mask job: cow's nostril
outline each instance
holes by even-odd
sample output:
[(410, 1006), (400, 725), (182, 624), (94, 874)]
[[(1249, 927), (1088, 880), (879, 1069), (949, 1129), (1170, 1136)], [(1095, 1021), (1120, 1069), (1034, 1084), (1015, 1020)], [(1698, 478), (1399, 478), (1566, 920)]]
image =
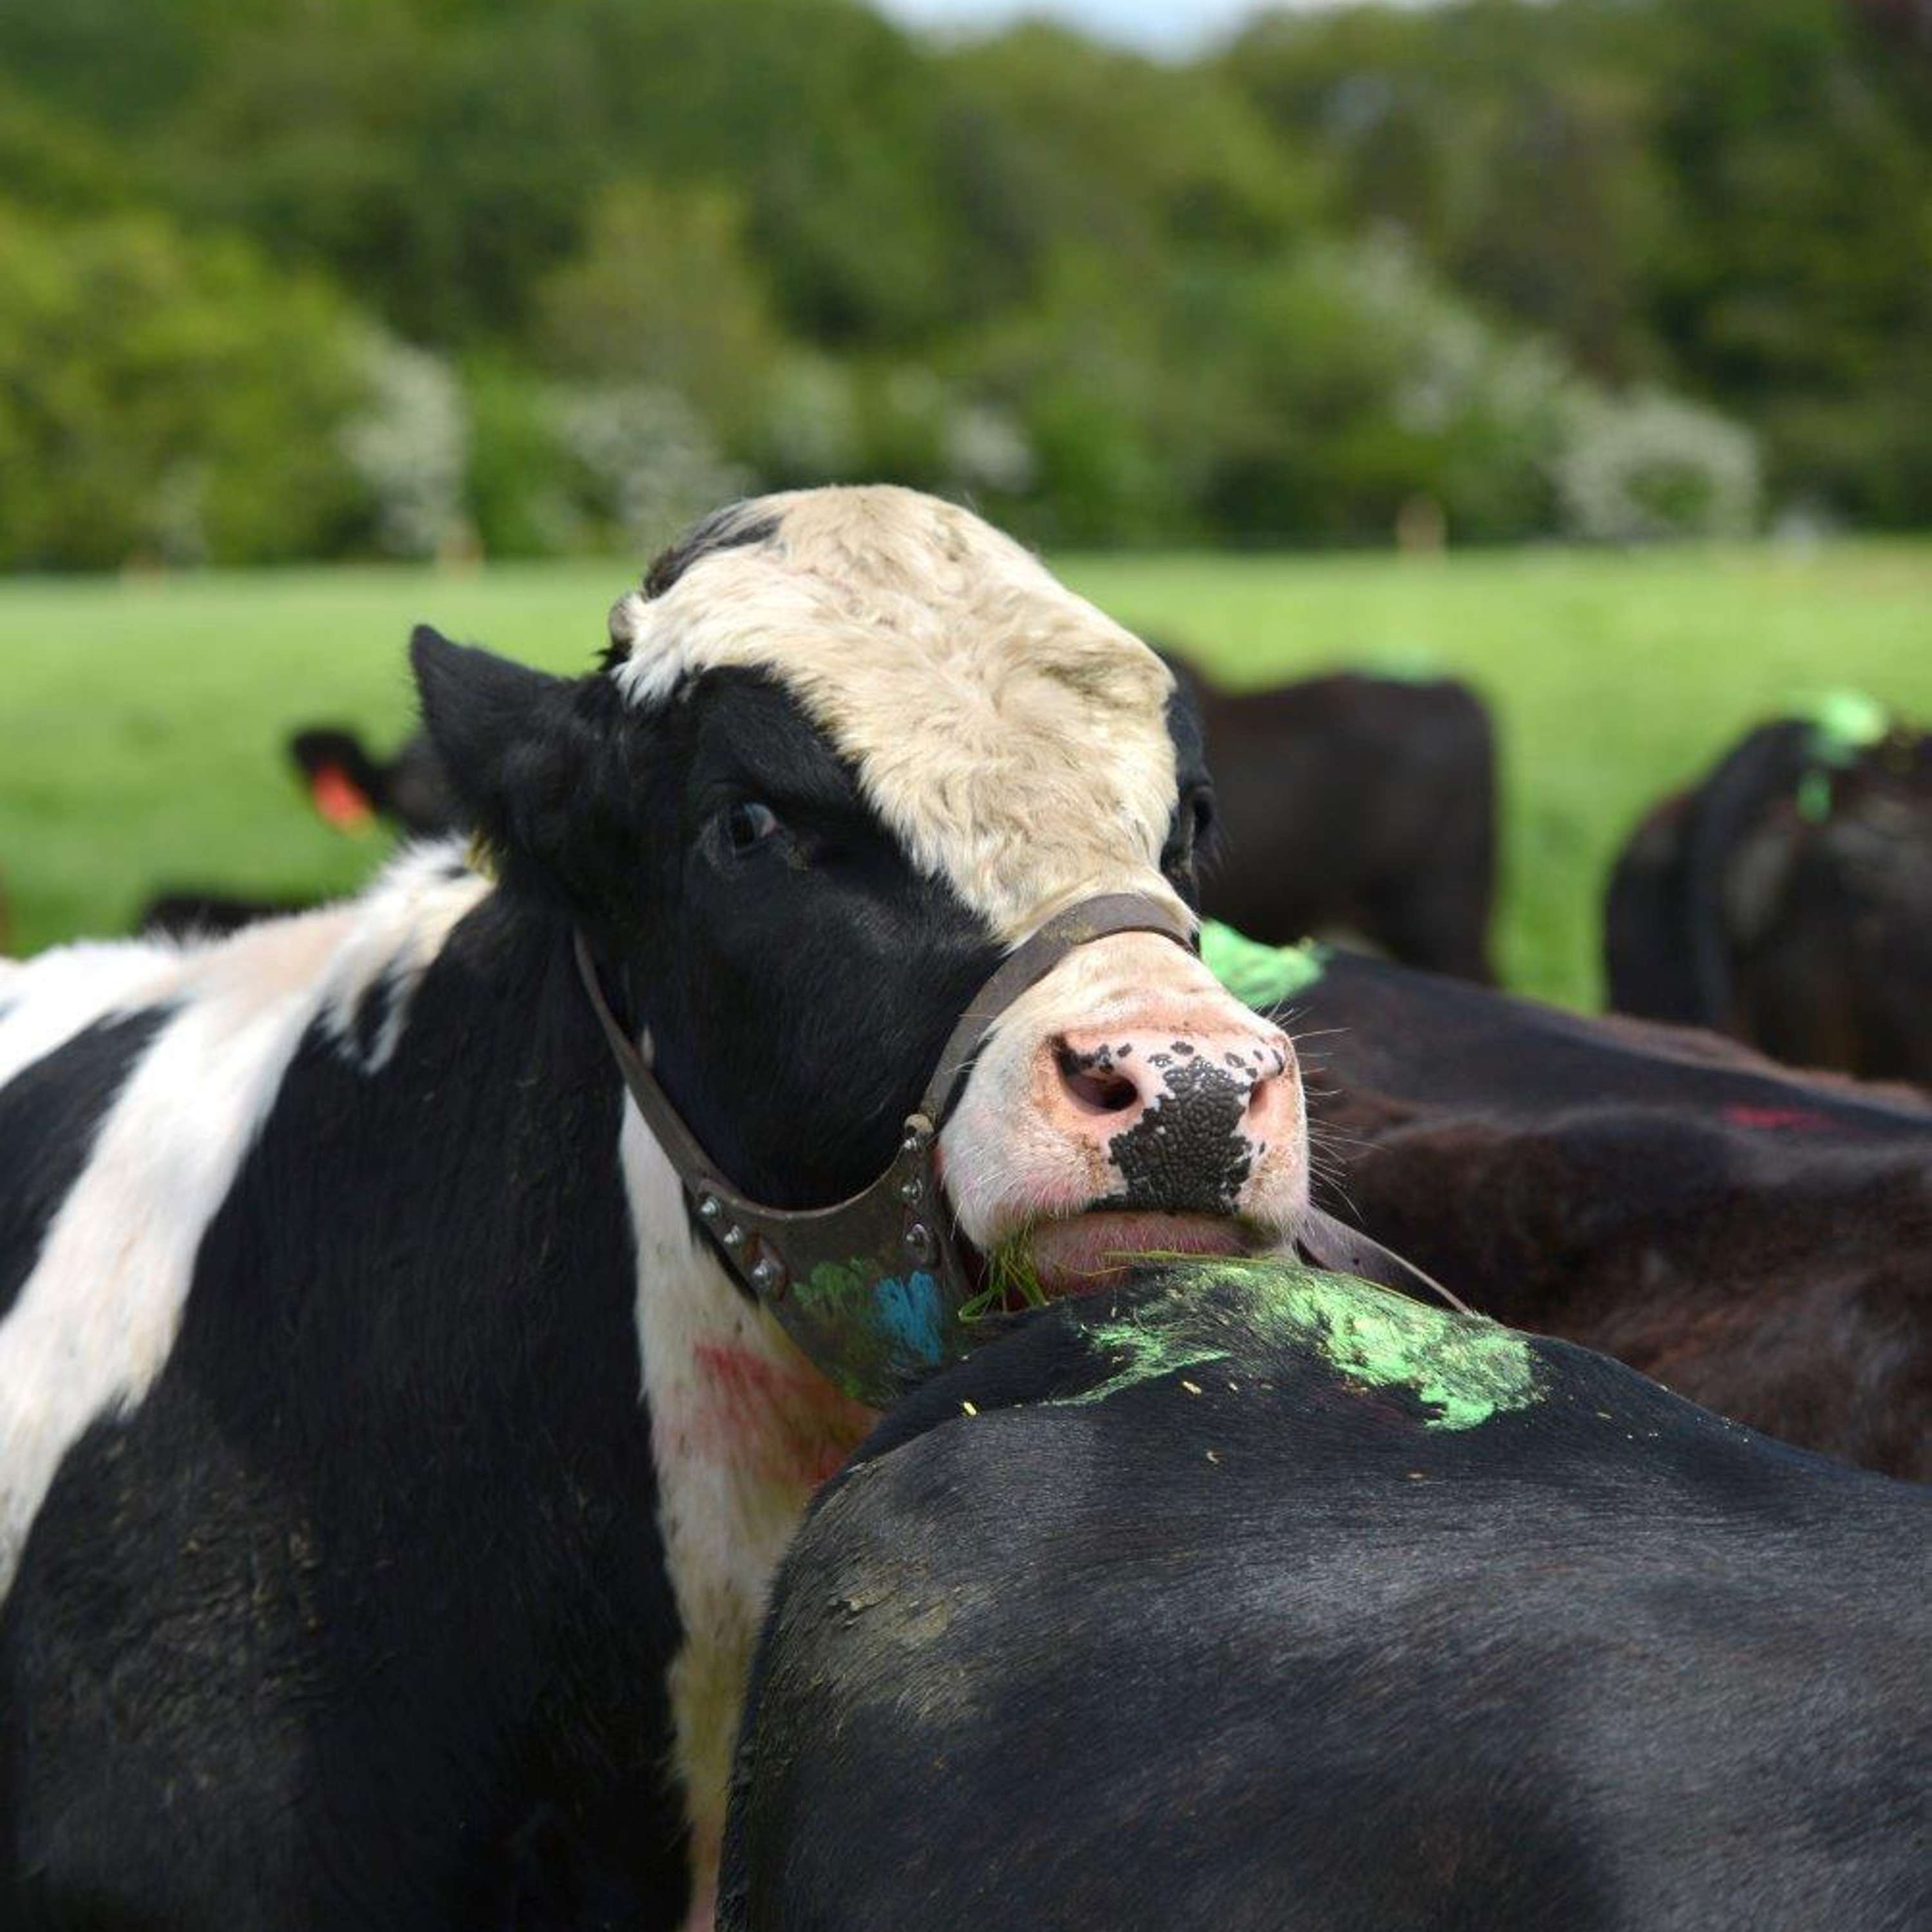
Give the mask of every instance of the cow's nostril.
[(1099, 1115), (1126, 1112), (1138, 1104), (1138, 1092), (1132, 1082), (1106, 1066), (1095, 1064), (1075, 1052), (1070, 1047), (1062, 1044), (1057, 1051), (1056, 1059), (1064, 1088), (1082, 1109)]

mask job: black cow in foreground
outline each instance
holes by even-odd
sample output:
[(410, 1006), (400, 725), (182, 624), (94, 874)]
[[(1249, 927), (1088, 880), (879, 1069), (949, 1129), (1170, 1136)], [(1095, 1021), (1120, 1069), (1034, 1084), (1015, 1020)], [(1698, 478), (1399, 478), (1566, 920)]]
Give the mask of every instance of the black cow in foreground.
[(1346, 1279), (1259, 1262), (1184, 1268), (1035, 1316), (900, 1404), (818, 1501), (782, 1567), (748, 1698), (721, 1886), (720, 1932), (976, 1932), (989, 1927), (1106, 1928), (1117, 1932), (1369, 1932), (1424, 1926), (1521, 1932), (1918, 1932), (1932, 1917), (1932, 1491), (1843, 1468), (1725, 1423), (1601, 1356), (1404, 1300)]
[(1360, 936), (1405, 963), (1487, 983), (1494, 978), (1487, 944), (1496, 871), (1496, 771), (1493, 730), (1484, 704), (1466, 685), (1451, 680), (1406, 681), (1345, 672), (1239, 694), (1214, 688), (1168, 652), (1168, 662), (1190, 686), (1202, 714), (1213, 782), (1210, 857), (1202, 869), (1205, 910), (1262, 941), (1285, 944), (1337, 928)]
[(1726, 1415), (1810, 1448), (1898, 1475), (1932, 1478), (1932, 1104), (1916, 1092), (1795, 1072), (1720, 1036), (1617, 1018), (1587, 1018), (1334, 949), (1262, 949), (1210, 928), (1207, 956), (1228, 984), (1291, 1028), (1307, 1082), (1320, 1202), (1342, 1214), (1489, 1315), (1604, 1349)]
[[(462, 830), (461, 812), (440, 756), (426, 733), (412, 734), (392, 758), (380, 760), (369, 751), (358, 735), (346, 728), (313, 726), (298, 730), (288, 739), (288, 753), (318, 814), (340, 831), (362, 832), (383, 820), (408, 836), (422, 838)], [(260, 920), (308, 910), (314, 901), (270, 898), (188, 888), (170, 888), (151, 896), (136, 916), (135, 930), (154, 937), (222, 937)]]
[[(1158, 658), (975, 518), (908, 491), (862, 489), (766, 499), (710, 519), (615, 607), (603, 669), (555, 679), (419, 632), (412, 652), (428, 730), (494, 860), (490, 877), (450, 845), (409, 854), (361, 898), (196, 946), (142, 940), (56, 951), (0, 973), (0, 1926), (193, 1929), (706, 1925), (742, 1684), (772, 1568), (811, 1493), (876, 1419), (810, 1364), (735, 1274), (624, 1088), (584, 970), (704, 1150), (752, 1201), (801, 1208), (838, 1202), (880, 1176), (954, 1023), (995, 963), (1074, 900), (1124, 892), (1186, 926), (1198, 747)], [(1157, 932), (1118, 931), (1070, 952), (1004, 1011), (937, 1138), (946, 1202), (970, 1254), (1024, 1264), (1048, 1294), (1094, 1286), (1123, 1248), (1239, 1252), (1291, 1238), (1306, 1202), (1301, 1095), (1285, 1040)]]
[(1836, 1069), (1867, 1078), (1932, 1082), (1932, 738), (1886, 724), (1881, 714), (1855, 713), (1834, 730), (1827, 721), (1782, 720), (1754, 730), (1694, 789), (1665, 800), (1638, 826), (1616, 863), (1605, 905), (1605, 950), (1610, 1005), (1624, 1013), (1710, 1028), (1746, 1040), (1791, 1064)]

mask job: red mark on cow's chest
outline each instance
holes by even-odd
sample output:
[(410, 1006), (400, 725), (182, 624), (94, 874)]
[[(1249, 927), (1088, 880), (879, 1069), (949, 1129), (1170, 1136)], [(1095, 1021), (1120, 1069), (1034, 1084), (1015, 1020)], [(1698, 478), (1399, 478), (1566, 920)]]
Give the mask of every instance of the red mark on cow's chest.
[(694, 1349), (697, 1392), (688, 1446), (704, 1459), (743, 1465), (770, 1480), (795, 1482), (813, 1489), (833, 1474), (877, 1420), (877, 1413), (845, 1396), (816, 1371), (802, 1364), (795, 1368), (741, 1346), (702, 1342)]
[(1762, 1107), (1733, 1102), (1722, 1108), (1723, 1118), (1729, 1124), (1750, 1130), (1772, 1131), (1810, 1131), (1828, 1128), (1832, 1124), (1823, 1115), (1806, 1109), (1778, 1106)]

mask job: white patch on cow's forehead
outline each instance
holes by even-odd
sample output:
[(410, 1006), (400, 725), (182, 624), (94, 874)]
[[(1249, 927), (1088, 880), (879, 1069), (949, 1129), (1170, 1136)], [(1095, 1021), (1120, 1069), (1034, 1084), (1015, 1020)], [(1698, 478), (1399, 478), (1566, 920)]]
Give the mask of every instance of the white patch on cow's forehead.
[(612, 637), (630, 653), (614, 674), (634, 702), (662, 701), (694, 673), (726, 666), (764, 670), (780, 679), (856, 769), (868, 798), (920, 868), (946, 880), (1004, 939), (1017, 940), (1063, 904), (1091, 892), (1136, 890), (1169, 898), (1157, 864), (1174, 802), (1176, 769), (1165, 716), (1172, 674), (1145, 644), (1060, 584), (1025, 550), (962, 508), (908, 490), (870, 487), (776, 495), (744, 506), (745, 520), (775, 519), (773, 539), (704, 551), (660, 597), (626, 596), (612, 612)]

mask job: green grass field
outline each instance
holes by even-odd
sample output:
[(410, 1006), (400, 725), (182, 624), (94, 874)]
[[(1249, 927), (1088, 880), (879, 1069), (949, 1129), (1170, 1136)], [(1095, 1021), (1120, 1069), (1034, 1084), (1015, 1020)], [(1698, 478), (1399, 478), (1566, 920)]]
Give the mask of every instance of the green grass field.
[[(1606, 868), (1629, 824), (1650, 800), (1694, 773), (1744, 726), (1800, 694), (1853, 684), (1912, 715), (1932, 717), (1932, 545), (1852, 545), (1790, 555), (1768, 550), (1615, 557), (1552, 550), (1408, 562), (1387, 558), (1073, 557), (1059, 560), (1068, 580), (1126, 622), (1184, 644), (1231, 682), (1252, 683), (1337, 664), (1454, 670), (1477, 683), (1495, 706), (1504, 743), (1506, 843), (1500, 958), (1516, 987), (1580, 1006), (1597, 1000), (1599, 906)], [(404, 731), (411, 709), (402, 644), (416, 620), (554, 668), (583, 668), (602, 642), (604, 611), (628, 580), (621, 566), (608, 561), (446, 576), (398, 568), (186, 577), (158, 581), (22, 581), (0, 586), (0, 872), (21, 952), (81, 933), (120, 932), (145, 894), (161, 884), (296, 894), (352, 889), (382, 856), (381, 841), (338, 836), (311, 814), (284, 765), (281, 738), (297, 722), (341, 718), (390, 740)]]

